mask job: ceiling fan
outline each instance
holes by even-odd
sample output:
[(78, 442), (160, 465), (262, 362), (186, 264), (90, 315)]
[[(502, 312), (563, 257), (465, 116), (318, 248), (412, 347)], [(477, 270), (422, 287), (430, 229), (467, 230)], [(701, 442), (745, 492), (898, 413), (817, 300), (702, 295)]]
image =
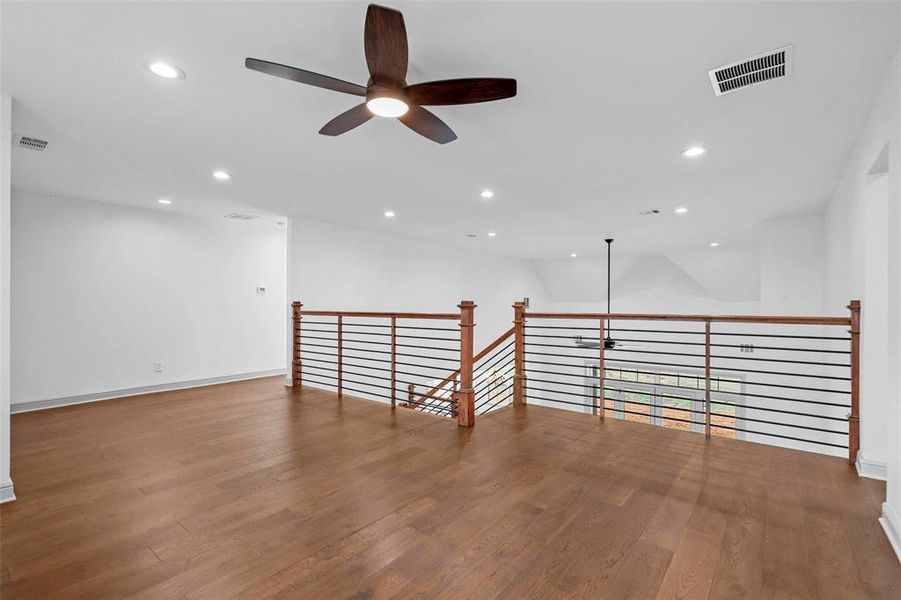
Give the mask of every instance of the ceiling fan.
[(516, 96), (517, 80), (508, 78), (470, 78), (443, 80), (407, 85), (408, 48), (406, 31), (402, 12), (373, 4), (368, 6), (364, 32), (364, 50), (370, 76), (367, 86), (363, 86), (301, 69), (254, 58), (247, 58), (244, 63), (247, 68), (267, 74), (334, 91), (365, 97), (365, 101), (339, 115), (327, 123), (318, 133), (335, 137), (363, 124), (374, 116), (398, 118), (403, 124), (426, 138), (441, 144), (453, 141), (458, 137), (444, 122), (422, 106), (468, 104), (498, 100)]
[[(629, 349), (645, 349), (647, 346), (628, 343), (616, 340), (612, 336), (613, 332), (611, 322), (609, 319), (605, 325), (606, 336), (604, 340), (604, 350)], [(607, 245), (607, 314), (611, 313), (611, 250), (613, 239), (609, 238), (604, 240)], [(600, 341), (594, 341), (584, 340), (582, 335), (574, 336), (574, 342), (577, 347), (584, 348), (600, 348)]]

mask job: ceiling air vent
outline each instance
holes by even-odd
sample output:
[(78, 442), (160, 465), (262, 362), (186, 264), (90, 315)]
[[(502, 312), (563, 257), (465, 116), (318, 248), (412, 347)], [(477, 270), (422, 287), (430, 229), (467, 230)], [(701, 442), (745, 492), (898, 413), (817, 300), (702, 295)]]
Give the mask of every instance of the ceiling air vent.
[(708, 72), (715, 95), (720, 96), (742, 88), (760, 84), (775, 79), (790, 75), (792, 67), (793, 44), (778, 49), (713, 69)]
[(18, 136), (17, 141), (18, 147), (35, 151), (44, 151), (48, 145), (48, 141), (26, 136)]
[(227, 219), (247, 221), (256, 219), (260, 216), (254, 215), (238, 213), (231, 213), (223, 216)]

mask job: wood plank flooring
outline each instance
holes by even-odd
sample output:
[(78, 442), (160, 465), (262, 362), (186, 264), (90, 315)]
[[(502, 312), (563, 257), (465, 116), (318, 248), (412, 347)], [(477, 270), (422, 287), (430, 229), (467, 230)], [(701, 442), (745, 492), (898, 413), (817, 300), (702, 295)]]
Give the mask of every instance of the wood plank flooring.
[(4, 600), (32, 598), (262, 599), (289, 598), (556, 598), (649, 599), (693, 598), (808, 599), (901, 598), (901, 568), (877, 522), (885, 486), (858, 477), (839, 459), (639, 424), (539, 407), (511, 407), (479, 419), (474, 430), (460, 429), (451, 421), (385, 405), (309, 389), (297, 393), (271, 378), (15, 415), (12, 419), (13, 475), (18, 501), (0, 507), (0, 594)]

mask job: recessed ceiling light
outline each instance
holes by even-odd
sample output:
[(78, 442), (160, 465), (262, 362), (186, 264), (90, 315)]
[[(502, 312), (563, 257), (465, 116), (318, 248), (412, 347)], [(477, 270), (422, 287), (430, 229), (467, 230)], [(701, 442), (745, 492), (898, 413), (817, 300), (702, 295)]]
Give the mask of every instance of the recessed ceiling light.
[(673, 210), (677, 214), (684, 214), (688, 212), (688, 209), (685, 207), (679, 207)]
[(213, 177), (219, 180), (227, 180), (231, 179), (231, 175), (227, 172), (223, 170), (218, 170), (213, 172)]
[(409, 107), (405, 102), (399, 99), (388, 96), (382, 96), (370, 100), (366, 102), (367, 107), (374, 115), (382, 117), (400, 117), (407, 113)]
[(157, 199), (159, 204), (167, 205), (171, 205), (172, 203), (172, 201), (168, 199), (164, 198)]
[(575, 253), (571, 253), (570, 256), (572, 258), (576, 258), (577, 256), (577, 254)]
[(693, 146), (684, 150), (682, 153), (683, 156), (691, 158), (698, 157), (702, 155), (707, 151), (706, 148), (699, 146)]
[(153, 62), (148, 67), (153, 73), (161, 77), (169, 79), (176, 79), (184, 77), (184, 72), (176, 66), (163, 62)]
[(487, 235), (489, 236), (487, 237), (496, 237), (497, 235), (497, 233), (493, 231), (489, 231)]
[(711, 242), (710, 245), (712, 247), (718, 247), (719, 245), (719, 243), (717, 242)]
[(489, 189), (484, 189), (480, 194), (481, 197), (485, 199), (489, 199), (493, 197), (494, 196), (494, 192), (493, 191)]
[(395, 212), (389, 210), (384, 212), (384, 216), (388, 218), (392, 218), (395, 217)]

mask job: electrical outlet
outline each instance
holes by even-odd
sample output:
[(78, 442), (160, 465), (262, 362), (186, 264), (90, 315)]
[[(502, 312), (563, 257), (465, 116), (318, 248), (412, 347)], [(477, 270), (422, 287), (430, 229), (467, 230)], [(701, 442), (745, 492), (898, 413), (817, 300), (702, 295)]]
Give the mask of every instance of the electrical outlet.
[(163, 365), (162, 361), (155, 361), (154, 364), (154, 371), (158, 373), (164, 372), (163, 371)]

